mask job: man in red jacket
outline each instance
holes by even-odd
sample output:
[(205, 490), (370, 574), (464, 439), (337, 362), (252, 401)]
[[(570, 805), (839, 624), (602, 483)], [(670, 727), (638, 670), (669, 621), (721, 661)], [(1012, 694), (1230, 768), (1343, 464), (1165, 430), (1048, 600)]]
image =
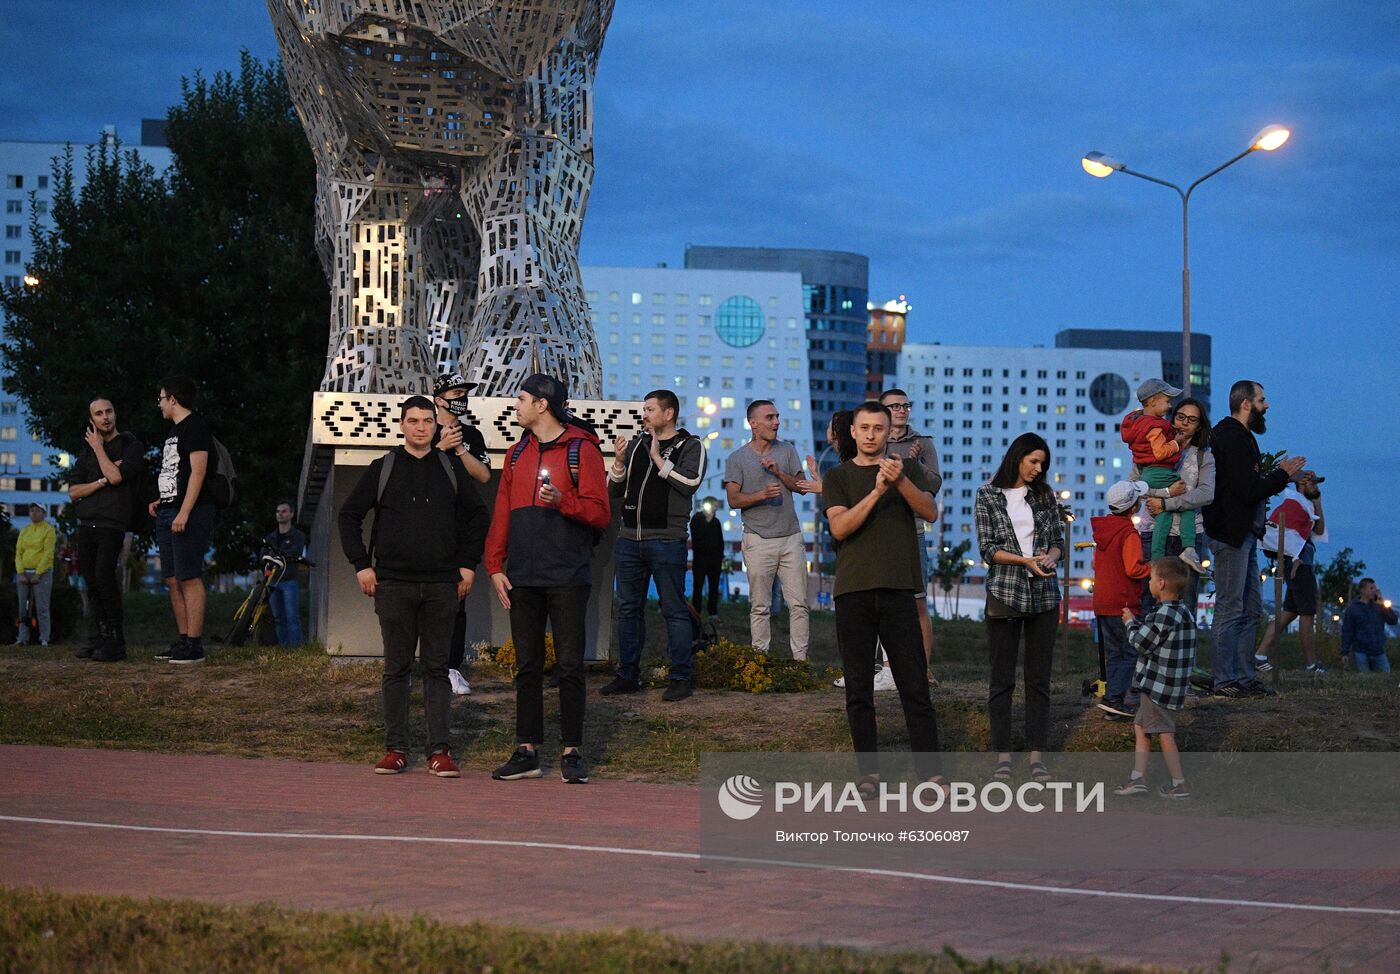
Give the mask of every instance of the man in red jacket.
[(580, 751), (585, 707), (583, 657), (594, 544), (612, 518), (599, 439), (589, 425), (568, 412), (566, 389), (562, 381), (538, 372), (524, 381), (515, 403), (516, 420), (526, 433), (506, 456), (486, 546), (485, 564), (497, 596), (510, 615), (512, 638), (516, 648), (517, 748), (507, 762), (492, 773), (496, 781), (540, 777), (538, 746), (543, 742), (543, 676), (546, 622), (552, 624), (559, 680), (562, 746), (560, 777), (567, 783), (587, 783), (589, 774)]
[(1133, 519), (1150, 487), (1144, 481), (1122, 481), (1112, 485), (1106, 494), (1110, 515), (1092, 517), (1091, 526), (1095, 544), (1093, 601), (1100, 646), (1105, 655), (1106, 693), (1098, 707), (1105, 712), (1107, 719), (1132, 719), (1136, 713), (1136, 700), (1131, 688), (1137, 654), (1129, 644), (1123, 614), (1125, 608), (1137, 613), (1142, 602), (1142, 580), (1150, 575), (1150, 564), (1144, 561), (1141, 539)]

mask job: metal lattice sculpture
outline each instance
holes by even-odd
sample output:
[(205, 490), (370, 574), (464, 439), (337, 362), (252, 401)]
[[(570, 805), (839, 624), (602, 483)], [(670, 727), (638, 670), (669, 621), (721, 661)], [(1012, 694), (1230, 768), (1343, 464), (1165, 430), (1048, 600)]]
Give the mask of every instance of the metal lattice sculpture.
[(475, 394), (514, 396), (523, 377), (536, 370), (567, 378), (573, 397), (601, 398), (601, 366), (578, 268), (578, 244), (593, 173), (592, 83), (614, 0), (268, 0), (292, 95), (318, 164), (317, 241), (332, 292), (331, 329), (323, 391), (389, 393), (424, 392), (428, 376), (457, 368), (479, 383)]

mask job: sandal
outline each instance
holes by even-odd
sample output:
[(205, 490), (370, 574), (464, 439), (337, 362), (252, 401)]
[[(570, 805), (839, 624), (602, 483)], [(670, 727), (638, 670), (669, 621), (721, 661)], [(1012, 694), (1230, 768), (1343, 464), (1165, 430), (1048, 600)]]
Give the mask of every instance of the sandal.
[(1052, 776), (1047, 767), (1040, 761), (1030, 763), (1029, 769), (1032, 779), (1038, 783), (1044, 783), (1050, 781)]
[(991, 777), (993, 780), (1005, 782), (1011, 780), (1012, 774), (1012, 766), (1010, 761), (999, 761), (995, 766)]

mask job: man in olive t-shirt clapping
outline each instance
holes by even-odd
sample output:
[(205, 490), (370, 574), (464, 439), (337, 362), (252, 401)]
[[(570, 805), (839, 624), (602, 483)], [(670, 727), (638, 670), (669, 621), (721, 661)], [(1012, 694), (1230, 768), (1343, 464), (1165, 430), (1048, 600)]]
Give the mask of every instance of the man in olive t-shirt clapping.
[[(823, 479), (823, 500), (832, 535), (839, 543), (834, 590), (837, 634), (845, 677), (846, 707), (854, 748), (861, 756), (877, 751), (876, 721), (873, 697), (877, 641), (883, 645), (900, 697), (913, 752), (930, 754), (938, 750), (937, 721), (931, 701), (914, 593), (920, 588), (916, 516), (932, 522), (938, 516), (931, 483), (922, 466), (884, 455), (891, 425), (888, 407), (868, 401), (856, 409), (851, 430), (857, 445), (857, 456), (828, 472)], [(919, 768), (924, 777), (937, 772), (932, 764)], [(862, 772), (874, 768), (862, 757)]]

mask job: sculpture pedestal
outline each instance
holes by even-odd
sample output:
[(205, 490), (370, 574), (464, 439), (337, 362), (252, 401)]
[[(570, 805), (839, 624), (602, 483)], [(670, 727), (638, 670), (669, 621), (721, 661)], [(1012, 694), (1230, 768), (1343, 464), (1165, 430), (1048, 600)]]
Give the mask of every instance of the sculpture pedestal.
[[(321, 641), (328, 654), (352, 657), (382, 657), (382, 641), (372, 599), (364, 596), (341, 549), (337, 522), (340, 508), (370, 463), (401, 442), (397, 419), (402, 396), (331, 393), (316, 393), (301, 482), (299, 520), (310, 523), (310, 557), (316, 564), (310, 571), (310, 636)], [(502, 465), (521, 432), (513, 420), (513, 398), (473, 399), (464, 423), (480, 428), (492, 457), (493, 475), (488, 485), (466, 480), (461, 489), (477, 489), (490, 512), (493, 508)], [(614, 523), (594, 550), (593, 579), (587, 618), (586, 660), (610, 659), (612, 624)], [(466, 605), (467, 647), (481, 640), (500, 646), (510, 636), (509, 617), (497, 600), (483, 565), (479, 569)], [(603, 442), (605, 463), (610, 462), (613, 437), (631, 437), (641, 430), (640, 403), (587, 401), (574, 404), (575, 412), (594, 423)], [(368, 532), (373, 514), (363, 527)]]

